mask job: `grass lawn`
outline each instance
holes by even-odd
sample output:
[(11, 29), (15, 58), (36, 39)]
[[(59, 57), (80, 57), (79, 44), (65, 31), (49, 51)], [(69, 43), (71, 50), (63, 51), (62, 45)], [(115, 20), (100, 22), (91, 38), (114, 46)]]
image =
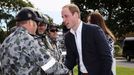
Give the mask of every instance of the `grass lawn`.
[(134, 68), (129, 68), (118, 66), (117, 65), (116, 70), (117, 75), (134, 75)]
[[(118, 66), (116, 68), (116, 75), (134, 75), (134, 68), (130, 68)], [(78, 75), (77, 71), (78, 73), (77, 67), (75, 67), (74, 72), (75, 74), (73, 75)]]

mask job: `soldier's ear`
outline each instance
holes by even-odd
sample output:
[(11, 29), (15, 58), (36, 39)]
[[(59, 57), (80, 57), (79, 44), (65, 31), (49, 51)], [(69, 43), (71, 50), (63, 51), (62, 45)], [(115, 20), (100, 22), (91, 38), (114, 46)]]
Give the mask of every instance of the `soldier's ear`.
[(36, 24), (36, 22), (32, 20), (29, 20), (28, 23), (29, 26), (32, 26)]
[(27, 25), (31, 26), (32, 22), (31, 20), (27, 20)]

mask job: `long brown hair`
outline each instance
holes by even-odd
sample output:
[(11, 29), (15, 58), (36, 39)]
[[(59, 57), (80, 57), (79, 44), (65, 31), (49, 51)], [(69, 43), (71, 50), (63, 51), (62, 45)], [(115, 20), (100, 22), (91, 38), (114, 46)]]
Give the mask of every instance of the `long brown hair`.
[(90, 13), (88, 17), (90, 17), (90, 23), (92, 24), (96, 24), (100, 26), (103, 30), (105, 33), (106, 34), (110, 36), (114, 41), (116, 40), (114, 35), (113, 34), (107, 26), (104, 19), (103, 20), (103, 16), (98, 12), (93, 12), (91, 13)]

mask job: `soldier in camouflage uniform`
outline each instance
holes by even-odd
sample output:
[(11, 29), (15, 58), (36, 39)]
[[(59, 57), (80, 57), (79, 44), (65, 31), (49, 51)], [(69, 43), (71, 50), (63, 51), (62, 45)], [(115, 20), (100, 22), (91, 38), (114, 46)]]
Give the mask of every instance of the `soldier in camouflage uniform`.
[[(37, 13), (39, 17), (40, 17), (44, 20), (41, 22), (40, 23), (37, 28), (38, 41), (41, 43), (45, 44), (44, 45), (50, 53), (58, 62), (62, 62), (61, 59), (62, 61), (61, 48), (60, 50), (57, 46), (57, 43), (56, 44), (57, 41), (56, 39), (55, 42), (56, 40), (55, 44), (48, 35), (49, 32), (45, 29), (49, 29), (47, 27), (51, 26), (49, 23), (46, 15), (39, 13)], [(52, 75), (54, 74), (49, 74), (42, 72), (44, 75)]]
[(38, 36), (38, 40), (39, 42), (43, 42), (44, 43), (46, 48), (51, 49), (52, 49), (52, 47), (48, 39), (47, 32), (48, 31), (46, 31), (49, 24), (48, 20), (46, 15), (39, 12), (34, 11), (38, 14), (38, 16), (42, 18), (42, 23), (41, 21), (37, 28), (37, 32), (36, 32)]
[(41, 18), (37, 17), (37, 15), (29, 8), (24, 8), (17, 14), (16, 19), (17, 23), (17, 29), (6, 38), (2, 44), (1, 49), (0, 57), (2, 70), (2, 75), (41, 75), (41, 69), (47, 73), (49, 74), (53, 73), (54, 75), (65, 74), (68, 72), (68, 69), (62, 64), (58, 62), (51, 56), (50, 57), (50, 52), (46, 49), (44, 45), (42, 45), (38, 42), (37, 38), (33, 37), (35, 34), (37, 27), (38, 24), (41, 20)]
[(34, 11), (37, 13), (38, 17), (41, 17), (42, 19), (42, 23), (41, 21), (37, 28), (38, 41), (41, 43), (41, 42), (45, 44), (44, 45), (49, 51), (54, 58), (58, 61), (60, 61), (61, 57), (61, 51), (57, 46), (58, 43), (56, 42), (58, 42), (56, 37), (59, 35), (55, 35), (57, 36), (53, 38), (50, 36), (49, 35), (50, 32), (49, 31), (51, 27), (55, 27), (54, 28), (56, 27), (57, 30), (57, 27), (52, 25), (49, 25), (51, 24), (47, 21), (49, 20), (46, 14), (42, 14), (41, 12), (36, 12), (36, 10)]
[(50, 42), (53, 49), (52, 50), (53, 56), (58, 60), (62, 62), (62, 49), (60, 47), (60, 40), (58, 38), (58, 30), (57, 26), (53, 25), (50, 25), (48, 28), (48, 38), (50, 39), (48, 39)]

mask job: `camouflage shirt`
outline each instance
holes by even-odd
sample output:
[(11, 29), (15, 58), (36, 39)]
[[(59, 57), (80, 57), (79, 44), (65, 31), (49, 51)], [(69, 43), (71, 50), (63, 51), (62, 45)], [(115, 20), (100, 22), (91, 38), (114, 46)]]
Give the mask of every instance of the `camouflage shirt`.
[(41, 71), (42, 68), (46, 73), (54, 73), (56, 75), (62, 74), (66, 74), (68, 71), (68, 69), (62, 64), (58, 62), (51, 56), (50, 57), (50, 52), (46, 51), (44, 46), (40, 45), (38, 41), (34, 37), (30, 35), (26, 29), (21, 27), (18, 27), (15, 31), (6, 38), (2, 44), (1, 49), (0, 59), (1, 61), (2, 75), (41, 75), (40, 71)]
[(55, 56), (55, 59), (61, 62), (63, 61), (61, 61), (62, 59), (62, 50), (58, 47), (59, 45), (59, 41), (57, 39), (53, 39), (48, 36), (46, 37), (49, 42), (50, 42), (52, 49), (50, 50), (51, 52), (51, 54), (54, 58)]

